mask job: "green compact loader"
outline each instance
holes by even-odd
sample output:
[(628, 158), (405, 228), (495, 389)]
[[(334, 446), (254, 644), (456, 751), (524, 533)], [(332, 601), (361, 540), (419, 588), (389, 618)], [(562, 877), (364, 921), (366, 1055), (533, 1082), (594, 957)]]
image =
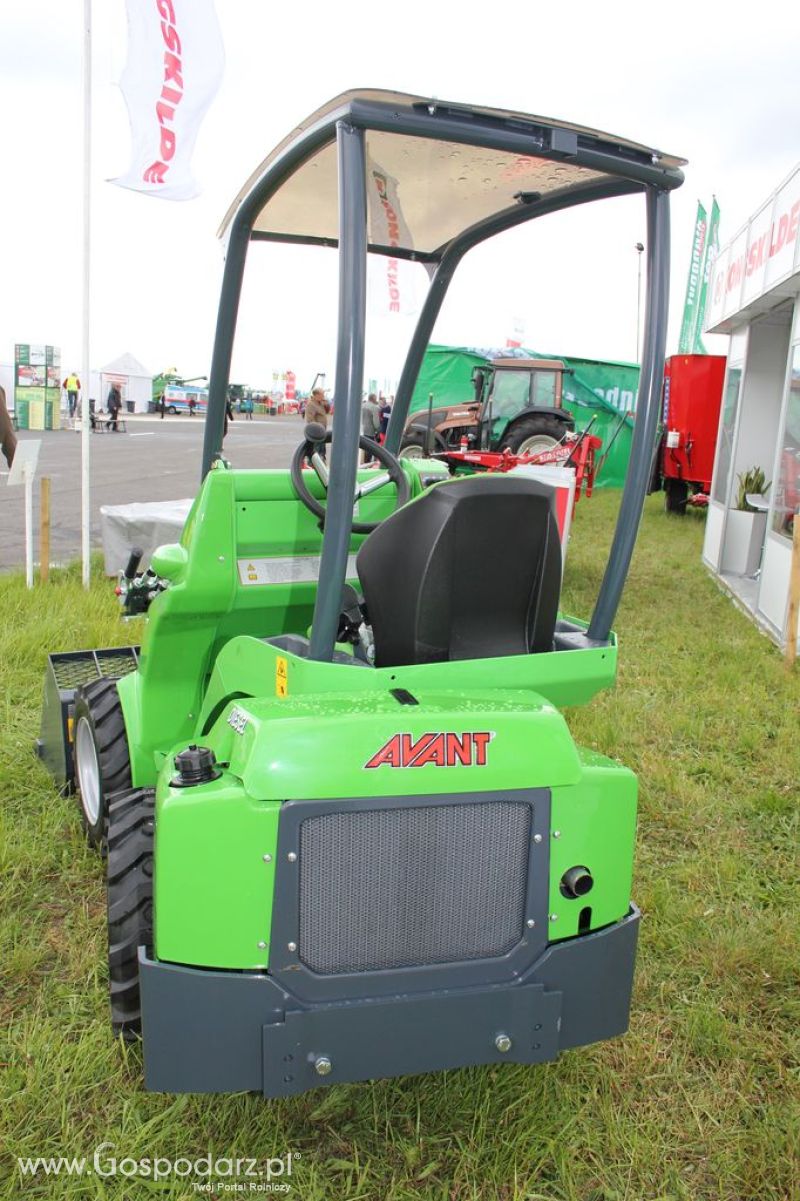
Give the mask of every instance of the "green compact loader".
[[(668, 193), (682, 182), (681, 161), (617, 137), (533, 116), (379, 91), (341, 94), (296, 129), (255, 171), (226, 218), (227, 253), (214, 349), (200, 489), (178, 544), (160, 547), (146, 576), (130, 570), (129, 592), (147, 612), (142, 648), (51, 655), (39, 752), (62, 784), (75, 784), (88, 837), (107, 852), (110, 993), (113, 1031), (143, 1040), (146, 1087), (168, 1092), (252, 1090), (277, 1098), (321, 1085), (489, 1063), (548, 1061), (567, 1048), (619, 1035), (627, 1029), (639, 914), (630, 899), (636, 818), (637, 780), (624, 766), (574, 744), (560, 708), (587, 702), (615, 679), (617, 644), (611, 629), (632, 553), (650, 473), (663, 371), (669, 264)], [(450, 479), (436, 461), (396, 457), (417, 373), (454, 270), (465, 252), (496, 233), (567, 207), (641, 191), (647, 206), (647, 318), (634, 449), (606, 572), (588, 624), (559, 612), (562, 558), (552, 489), (524, 472)], [(289, 470), (234, 470), (221, 456), (226, 393), (246, 252), (261, 240), (338, 247), (339, 323), (332, 431), (308, 425)], [(424, 264), (431, 283), (408, 350), (384, 447), (359, 437), (369, 252)], [(379, 458), (379, 470), (358, 467), (359, 446)]]

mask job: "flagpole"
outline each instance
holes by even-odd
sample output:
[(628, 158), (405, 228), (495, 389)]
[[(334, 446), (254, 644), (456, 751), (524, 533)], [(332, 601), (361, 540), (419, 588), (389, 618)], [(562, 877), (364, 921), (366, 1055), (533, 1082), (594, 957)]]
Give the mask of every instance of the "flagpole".
[(82, 299), (82, 344), (81, 461), (81, 526), (82, 582), (86, 589), (90, 583), (90, 449), (91, 445), (90, 374), (90, 245), (91, 185), (91, 79), (92, 72), (91, 0), (84, 0), (83, 79), (84, 118), (83, 125), (83, 248)]

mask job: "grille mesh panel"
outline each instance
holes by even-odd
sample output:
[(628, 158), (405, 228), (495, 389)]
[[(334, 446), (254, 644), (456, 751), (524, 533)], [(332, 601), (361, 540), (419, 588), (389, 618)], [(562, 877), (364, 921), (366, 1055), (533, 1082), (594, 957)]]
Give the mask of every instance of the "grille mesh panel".
[(56, 684), (59, 689), (68, 690), (104, 677), (117, 678), (130, 673), (137, 668), (138, 660), (136, 649), (131, 647), (112, 650), (58, 653), (50, 655), (50, 659)]
[(323, 974), (398, 968), (499, 956), (509, 951), (522, 935), (526, 894), (531, 812), (528, 804), (496, 801), (362, 811), (340, 811), (304, 820), (300, 830), (300, 900), (299, 957), (311, 970)]

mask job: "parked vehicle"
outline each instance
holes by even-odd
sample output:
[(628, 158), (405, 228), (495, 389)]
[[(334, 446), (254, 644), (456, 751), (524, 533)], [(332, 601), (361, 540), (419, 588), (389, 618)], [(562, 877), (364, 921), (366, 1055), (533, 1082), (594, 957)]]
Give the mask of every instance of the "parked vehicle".
[(655, 489), (663, 486), (666, 512), (683, 514), (688, 504), (706, 505), (710, 490), (721, 406), (726, 360), (724, 356), (679, 354), (666, 359), (663, 395), (663, 431), (658, 453)]
[(163, 403), (166, 412), (174, 415), (180, 413), (200, 414), (206, 412), (208, 401), (208, 390), (199, 387), (187, 386), (167, 385), (163, 391)]
[(406, 424), (400, 449), (400, 457), (418, 457), (438, 451), (462, 449), (493, 451), (509, 450), (517, 454), (525, 454), (548, 449), (563, 440), (565, 434), (576, 427), (572, 415), (562, 407), (563, 377), (567, 369), (561, 360), (498, 358), (490, 366), (473, 368), (472, 376), (475, 398), (462, 404), (434, 406), (415, 412)]

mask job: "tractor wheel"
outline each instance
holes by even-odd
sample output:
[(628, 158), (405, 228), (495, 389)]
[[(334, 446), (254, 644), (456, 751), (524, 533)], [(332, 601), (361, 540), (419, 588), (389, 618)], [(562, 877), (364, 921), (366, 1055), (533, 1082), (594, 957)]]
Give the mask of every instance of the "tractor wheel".
[(139, 1038), (141, 1031), (141, 1018), (138, 961), (138, 947), (142, 945), (151, 952), (153, 937), (153, 880), (154, 789), (130, 789), (118, 794), (109, 805), (107, 879), (109, 977), (112, 1030), (129, 1042)]
[(547, 416), (532, 416), (516, 422), (504, 437), (499, 447), (500, 450), (508, 449), (516, 454), (534, 453), (550, 449), (562, 440), (567, 428), (562, 421)]
[(432, 434), (427, 434), (422, 431), (414, 430), (403, 436), (398, 458), (423, 458), (430, 454), (440, 453), (447, 449), (447, 444), (440, 434), (434, 430)]
[(76, 692), (74, 714), (74, 745), (75, 782), (78, 790), (81, 816), (88, 840), (92, 846), (102, 848), (107, 830), (109, 796), (115, 792), (131, 786), (130, 758), (122, 710), (115, 679), (104, 678), (83, 686)]
[(684, 480), (666, 477), (664, 481), (665, 503), (665, 512), (684, 515), (686, 510), (688, 497), (688, 483)]

